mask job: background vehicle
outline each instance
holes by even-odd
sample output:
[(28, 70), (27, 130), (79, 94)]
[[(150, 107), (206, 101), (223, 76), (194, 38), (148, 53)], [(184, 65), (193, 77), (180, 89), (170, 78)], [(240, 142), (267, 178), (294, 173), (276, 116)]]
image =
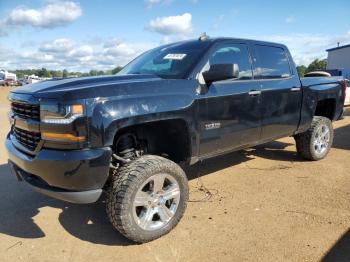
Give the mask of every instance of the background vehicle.
[(347, 80), (344, 82), (346, 86), (346, 94), (345, 99), (344, 106), (350, 106), (350, 80)]
[(98, 200), (104, 190), (107, 195), (107, 212), (111, 222), (122, 234), (136, 242), (147, 242), (166, 234), (176, 226), (184, 213), (188, 196), (187, 178), (179, 164), (192, 164), (211, 157), (260, 144), (286, 136), (294, 136), (298, 153), (308, 160), (319, 160), (325, 157), (329, 151), (333, 140), (332, 122), (341, 116), (345, 97), (345, 85), (339, 78), (319, 77), (299, 78), (294, 63), (288, 50), (284, 45), (251, 40), (223, 38), (211, 39), (202, 36), (200, 39), (171, 44), (148, 51), (131, 62), (116, 76), (68, 79), (38, 83), (13, 90), (10, 95), (12, 110), (10, 117), (12, 125), (6, 144), (12, 169), (19, 179), (23, 179), (40, 192), (62, 200), (78, 203), (90, 203)]
[(5, 85), (12, 86), (17, 85), (17, 81), (16, 81), (12, 79), (6, 79), (4, 83)]
[(327, 72), (323, 71), (314, 71), (307, 73), (303, 76), (306, 77), (331, 77), (331, 74)]
[(344, 106), (350, 106), (350, 81), (349, 79), (350, 75), (347, 69), (342, 68), (340, 69), (328, 69), (324, 71), (328, 72), (331, 76), (337, 77), (336, 76), (344, 77), (342, 78), (346, 79), (344, 83), (345, 83), (346, 87), (346, 96)]

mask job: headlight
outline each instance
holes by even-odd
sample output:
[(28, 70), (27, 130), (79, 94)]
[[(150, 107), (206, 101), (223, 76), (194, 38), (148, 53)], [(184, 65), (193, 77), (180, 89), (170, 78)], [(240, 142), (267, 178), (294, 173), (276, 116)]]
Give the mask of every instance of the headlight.
[(84, 109), (83, 105), (80, 104), (66, 105), (41, 104), (41, 121), (45, 123), (60, 124), (68, 124), (74, 121), (75, 119), (84, 115)]
[(75, 128), (79, 129), (79, 125), (81, 125), (82, 121), (77, 122), (78, 126), (75, 125), (66, 129), (65, 126), (63, 131), (60, 127), (55, 127), (53, 131), (52, 128), (47, 128), (45, 124), (57, 124), (59, 125), (70, 124), (76, 119), (84, 116), (84, 108), (83, 104), (75, 104), (67, 105), (59, 103), (54, 103), (44, 102), (40, 104), (40, 119), (43, 124), (41, 132), (42, 139), (47, 141), (64, 142), (82, 142), (86, 141), (86, 137), (84, 132), (77, 132)]

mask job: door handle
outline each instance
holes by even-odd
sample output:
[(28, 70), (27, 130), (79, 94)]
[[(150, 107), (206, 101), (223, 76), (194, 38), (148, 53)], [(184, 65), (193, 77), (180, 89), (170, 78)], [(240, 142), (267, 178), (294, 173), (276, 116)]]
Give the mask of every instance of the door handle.
[(249, 94), (247, 95), (252, 96), (257, 96), (261, 95), (261, 91), (257, 90), (253, 90), (247, 93)]
[(294, 87), (290, 89), (292, 92), (297, 92), (301, 90), (301, 88), (299, 87)]

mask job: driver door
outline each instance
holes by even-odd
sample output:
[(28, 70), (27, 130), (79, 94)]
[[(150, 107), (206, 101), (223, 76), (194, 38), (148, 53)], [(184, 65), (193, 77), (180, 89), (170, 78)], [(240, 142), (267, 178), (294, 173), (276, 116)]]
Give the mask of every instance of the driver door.
[(251, 58), (248, 44), (244, 43), (227, 42), (220, 44), (213, 49), (208, 62), (203, 71), (207, 70), (211, 64), (237, 64), (239, 68), (239, 74), (238, 78), (212, 82), (208, 87), (208, 92), (200, 96), (198, 100), (198, 128), (200, 133), (199, 150), (200, 157), (215, 155), (248, 145), (256, 143), (260, 138), (261, 129), (260, 98), (260, 89), (259, 82), (254, 79), (253, 75)]

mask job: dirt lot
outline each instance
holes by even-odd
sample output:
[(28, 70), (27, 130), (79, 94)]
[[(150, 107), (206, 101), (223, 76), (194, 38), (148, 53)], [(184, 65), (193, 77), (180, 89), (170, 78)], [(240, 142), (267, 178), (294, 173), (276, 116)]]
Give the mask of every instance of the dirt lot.
[[(23, 183), (18, 183), (9, 171), (3, 143), (9, 127), (6, 116), (8, 105), (6, 101), (7, 89), (1, 88), (0, 93), (0, 242), (0, 261), (172, 261), (350, 261), (350, 135), (350, 112), (344, 119), (334, 124), (336, 129), (334, 147), (326, 159), (318, 162), (307, 162), (296, 156), (293, 138), (286, 138), (252, 149), (234, 153), (208, 161), (200, 169), (200, 181), (196, 177), (196, 171), (190, 171), (191, 202), (183, 219), (174, 231), (166, 236), (153, 242), (141, 245), (131, 243), (114, 230), (107, 220), (103, 202), (89, 205), (73, 205), (54, 200), (34, 192)], [(205, 195), (197, 189), (201, 183), (210, 190), (213, 195), (209, 201), (200, 201)]]

